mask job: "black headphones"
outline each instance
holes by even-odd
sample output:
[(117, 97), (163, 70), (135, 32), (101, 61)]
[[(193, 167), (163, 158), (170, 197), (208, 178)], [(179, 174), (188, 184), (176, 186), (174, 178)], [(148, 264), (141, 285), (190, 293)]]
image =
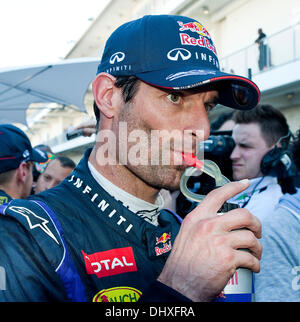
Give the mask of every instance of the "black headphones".
[[(289, 130), (287, 135), (280, 138), (277, 142), (274, 148), (269, 151), (263, 158), (260, 165), (261, 171), (264, 176), (268, 175), (275, 176), (279, 178), (283, 178), (287, 176), (287, 174), (291, 168), (293, 163), (288, 151), (287, 150), (288, 143), (292, 134)], [(284, 139), (288, 138), (287, 142), (284, 145), (284, 147), (280, 147), (276, 146)]]

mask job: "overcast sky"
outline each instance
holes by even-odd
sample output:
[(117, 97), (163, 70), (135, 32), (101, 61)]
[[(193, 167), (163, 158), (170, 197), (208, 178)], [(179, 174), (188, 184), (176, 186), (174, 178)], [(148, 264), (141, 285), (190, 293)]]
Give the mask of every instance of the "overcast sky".
[(97, 17), (108, 0), (0, 0), (0, 68), (4, 67), (30, 65), (56, 62), (64, 57), (92, 22), (92, 19)]

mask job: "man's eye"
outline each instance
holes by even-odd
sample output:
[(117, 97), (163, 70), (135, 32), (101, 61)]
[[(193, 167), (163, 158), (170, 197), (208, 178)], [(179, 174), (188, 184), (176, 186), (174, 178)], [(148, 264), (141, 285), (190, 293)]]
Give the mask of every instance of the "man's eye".
[(241, 144), (243, 143), (239, 144), (241, 148), (248, 149), (246, 148), (250, 148), (251, 147), (246, 144)]
[(51, 180), (51, 176), (47, 175), (44, 175), (45, 182), (46, 180), (47, 182)]
[(171, 102), (175, 104), (179, 104), (181, 100), (181, 95), (175, 93), (171, 93), (167, 95), (167, 97), (170, 101)]
[(205, 106), (206, 112), (208, 113), (212, 111), (215, 106), (216, 105), (208, 104), (204, 104)]

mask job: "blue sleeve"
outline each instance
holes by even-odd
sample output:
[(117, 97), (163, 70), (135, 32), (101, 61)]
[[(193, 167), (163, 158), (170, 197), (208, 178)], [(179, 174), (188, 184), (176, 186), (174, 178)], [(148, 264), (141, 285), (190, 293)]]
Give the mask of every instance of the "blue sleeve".
[(0, 217), (0, 256), (1, 278), (0, 302), (13, 302), (17, 301), (21, 302), (28, 301), (48, 301), (52, 299), (64, 299), (64, 294), (59, 280), (53, 269), (52, 265), (44, 254), (40, 247), (28, 232), (15, 219), (4, 217)]
[(51, 221), (34, 203), (33, 207), (28, 201), (14, 200), (6, 207), (1, 206), (0, 213), (0, 284), (1, 288), (0, 293), (0, 302), (25, 301), (63, 301), (67, 300), (64, 289), (59, 277), (55, 271), (64, 255), (64, 251), (59, 238), (59, 235)]

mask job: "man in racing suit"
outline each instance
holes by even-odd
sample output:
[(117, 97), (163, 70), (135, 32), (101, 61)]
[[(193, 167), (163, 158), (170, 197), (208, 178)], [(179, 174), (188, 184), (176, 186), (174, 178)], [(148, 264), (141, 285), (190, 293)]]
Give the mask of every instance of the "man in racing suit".
[[(258, 103), (260, 95), (255, 84), (244, 78), (220, 72), (214, 46), (206, 29), (199, 23), (194, 23), (189, 17), (158, 15), (144, 17), (121, 26), (109, 38), (93, 84), (93, 93), (96, 103), (96, 119), (101, 113), (101, 120), (95, 146), (92, 151), (88, 150), (78, 166), (60, 185), (26, 200), (14, 200), (0, 207), (0, 264), (6, 273), (5, 290), (0, 292), (0, 301), (135, 301), (139, 299), (167, 301), (208, 301), (220, 293), (237, 267), (245, 267), (258, 272), (261, 248), (257, 238), (260, 238), (260, 225), (257, 219), (244, 209), (236, 209), (217, 217), (217, 212), (225, 201), (248, 186), (248, 181), (232, 183), (210, 193), (194, 211), (187, 215), (181, 227), (177, 215), (163, 209), (163, 204), (159, 200), (160, 188), (178, 189), (181, 176), (188, 164), (177, 164), (175, 158), (182, 160), (182, 153), (195, 153), (196, 138), (204, 132), (204, 139), (210, 134), (207, 112), (216, 105), (216, 100), (235, 108), (251, 108)], [(174, 128), (178, 129), (174, 138), (169, 136), (169, 148), (174, 154), (167, 164), (156, 163), (167, 149), (168, 144), (151, 144), (152, 134), (171, 132)], [(193, 145), (180, 151), (176, 149), (175, 141), (182, 139), (181, 134), (192, 140)], [(132, 138), (138, 134), (142, 143), (138, 152)], [(199, 46), (188, 46), (189, 42), (198, 42), (194, 37), (200, 33)], [(224, 85), (198, 86), (209, 81)], [(241, 248), (249, 248), (251, 252), (238, 251)], [(125, 123), (127, 134), (121, 134)], [(245, 96), (239, 94), (246, 87)], [(249, 230), (236, 230), (244, 226)], [(187, 48), (180, 48), (186, 42)], [(197, 89), (186, 90), (189, 86)], [(129, 149), (124, 153), (124, 146)], [(116, 148), (116, 155), (111, 148)]]
[[(48, 190), (31, 200), (15, 200), (2, 210), (5, 217), (1, 222), (1, 250), (9, 244), (10, 249), (23, 247), (24, 252), (14, 254), (10, 253), (1, 255), (1, 264), (7, 272), (7, 287), (10, 292), (1, 292), (0, 299), (11, 301), (33, 300), (46, 301), (52, 300), (109, 301), (137, 301), (152, 280), (156, 279), (165, 264), (166, 257), (171, 248), (179, 229), (178, 219), (167, 211), (162, 211), (158, 217), (159, 225), (156, 226), (131, 212), (118, 201), (101, 188), (90, 173), (87, 161), (90, 153), (89, 149), (74, 172), (56, 188)], [(63, 232), (71, 231), (66, 241)], [(34, 280), (27, 280), (28, 276), (34, 276)], [(115, 293), (106, 291), (107, 289), (114, 289)], [(86, 227), (93, 227), (86, 231)], [(119, 295), (110, 296), (110, 293)]]

